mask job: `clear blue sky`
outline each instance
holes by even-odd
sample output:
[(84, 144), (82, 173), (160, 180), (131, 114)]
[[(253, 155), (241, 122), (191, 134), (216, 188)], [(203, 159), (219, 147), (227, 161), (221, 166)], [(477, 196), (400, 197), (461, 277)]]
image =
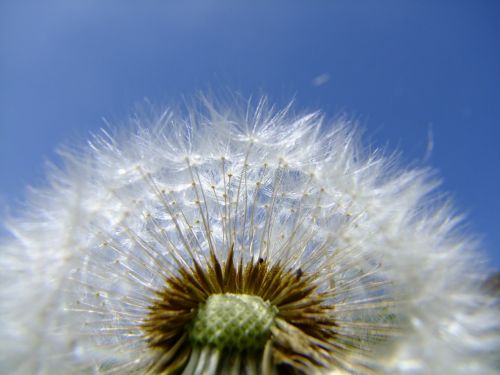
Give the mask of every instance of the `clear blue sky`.
[[(82, 144), (89, 133), (103, 127), (102, 117), (113, 123), (122, 121), (146, 98), (156, 105), (178, 102), (201, 91), (236, 91), (245, 95), (266, 93), (274, 103), (284, 104), (295, 97), (299, 109), (321, 109), (332, 117), (341, 112), (357, 120), (365, 131), (367, 143), (402, 152), (404, 163), (432, 165), (444, 180), (442, 191), (450, 192), (459, 210), (468, 214), (469, 230), (480, 235), (493, 268), (500, 269), (500, 0), (432, 0), (214, 1), (45, 0), (0, 0), (0, 213), (22, 201), (26, 185), (43, 185), (44, 160), (57, 160), (54, 150), (60, 144)], [(424, 163), (430, 132), (433, 136), (433, 151)]]

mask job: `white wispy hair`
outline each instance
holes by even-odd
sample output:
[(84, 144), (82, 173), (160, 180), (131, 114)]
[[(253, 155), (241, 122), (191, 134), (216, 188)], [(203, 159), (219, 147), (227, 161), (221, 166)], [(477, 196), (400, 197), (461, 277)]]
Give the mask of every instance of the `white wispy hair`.
[[(49, 187), (34, 192), (24, 212), (7, 221), (13, 238), (3, 240), (0, 253), (1, 289), (0, 359), (2, 371), (9, 374), (108, 373), (155, 372), (155, 362), (164, 361), (163, 354), (150, 347), (143, 325), (167, 278), (179, 274), (179, 267), (203, 264), (212, 249), (219, 258), (227, 257), (230, 247), (245, 265), (259, 258), (314, 276), (319, 290), (328, 294), (328, 302), (334, 306), (335, 331), (350, 349), (337, 352), (330, 347), (330, 361), (318, 371), (363, 373), (482, 374), (493, 373), (499, 346), (498, 302), (479, 289), (485, 275), (478, 260), (477, 243), (462, 234), (450, 203), (431, 194), (439, 183), (428, 169), (401, 169), (393, 158), (364, 150), (353, 127), (343, 119), (327, 125), (319, 113), (293, 115), (291, 109), (273, 110), (262, 99), (253, 110), (207, 104), (206, 108), (185, 114), (168, 110), (153, 118), (135, 117), (128, 127), (112, 136), (104, 131), (80, 151), (63, 151), (65, 166), (48, 171)], [(193, 361), (192, 373), (221, 370), (219, 356)]]

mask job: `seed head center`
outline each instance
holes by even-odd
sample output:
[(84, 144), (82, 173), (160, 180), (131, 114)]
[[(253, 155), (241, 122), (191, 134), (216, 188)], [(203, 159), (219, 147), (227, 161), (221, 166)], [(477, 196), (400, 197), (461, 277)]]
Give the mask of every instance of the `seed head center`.
[(278, 310), (271, 303), (253, 295), (225, 293), (227, 294), (213, 294), (203, 303), (199, 306), (197, 314), (190, 328), (190, 341), (196, 345), (216, 347), (221, 350), (240, 351), (262, 349), (270, 334), (270, 329)]

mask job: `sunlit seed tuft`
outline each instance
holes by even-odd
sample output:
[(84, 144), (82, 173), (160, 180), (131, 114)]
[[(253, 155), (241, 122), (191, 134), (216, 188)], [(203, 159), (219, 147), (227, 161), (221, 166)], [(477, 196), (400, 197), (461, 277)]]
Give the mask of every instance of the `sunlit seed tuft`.
[(289, 108), (281, 111), (268, 110), (264, 99), (254, 108), (216, 108), (207, 102), (207, 108), (184, 115), (169, 110), (154, 118), (134, 118), (132, 131), (94, 137), (85, 151), (64, 153), (65, 168), (51, 171), (48, 180), (53, 185), (34, 194), (26, 212), (8, 224), (13, 238), (0, 239), (0, 362), (3, 373), (22, 374), (272, 374), (350, 373), (355, 374), (497, 374), (499, 345), (498, 298), (480, 292), (485, 272), (476, 261), (476, 245), (456, 227), (458, 220), (450, 206), (428, 196), (437, 183), (425, 170), (397, 168), (394, 160), (360, 146), (355, 130), (341, 120), (329, 128), (317, 113), (294, 116)]

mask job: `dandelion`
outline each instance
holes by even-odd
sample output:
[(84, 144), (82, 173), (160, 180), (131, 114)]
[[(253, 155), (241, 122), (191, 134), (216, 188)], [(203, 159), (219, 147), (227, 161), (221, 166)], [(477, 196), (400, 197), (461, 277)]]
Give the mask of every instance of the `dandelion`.
[(428, 196), (438, 184), (428, 170), (398, 169), (393, 158), (364, 151), (355, 132), (345, 120), (326, 127), (320, 114), (292, 115), (290, 107), (280, 111), (268, 107), (263, 99), (254, 110), (217, 109), (211, 105), (185, 116), (169, 110), (152, 119), (136, 117), (127, 131), (112, 136), (104, 131), (80, 151), (63, 151), (65, 167), (49, 171), (49, 188), (34, 191), (26, 211), (7, 222), (12, 235), (1, 244), (1, 295), (0, 356), (2, 368), (10, 374), (122, 373), (170, 374), (448, 373), (495, 373), (495, 356), (499, 347), (496, 299), (480, 292), (484, 278), (478, 263), (475, 243), (460, 233), (449, 203)]

